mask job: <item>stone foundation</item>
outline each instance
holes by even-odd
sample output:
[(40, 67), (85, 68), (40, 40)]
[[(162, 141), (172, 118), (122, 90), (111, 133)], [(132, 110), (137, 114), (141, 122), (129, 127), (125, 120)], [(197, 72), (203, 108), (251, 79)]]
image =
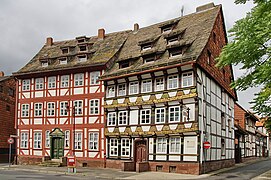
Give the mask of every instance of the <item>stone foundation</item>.
[(79, 167), (92, 167), (101, 168), (105, 168), (105, 162), (102, 158), (102, 160), (96, 159), (97, 160), (89, 159), (77, 159), (76, 162), (76, 166)]
[(186, 162), (149, 162), (149, 167), (150, 171), (157, 171), (171, 173), (191, 174), (198, 175), (200, 174), (200, 167), (199, 163), (195, 162), (196, 163), (190, 162), (192, 163)]
[(42, 158), (44, 157), (25, 156), (18, 156), (17, 159), (17, 163), (20, 165), (36, 165), (41, 163), (42, 162)]
[[(202, 164), (201, 168), (201, 172), (202, 174), (205, 173), (213, 171), (224, 168), (231, 167), (235, 165), (235, 159), (228, 159), (230, 160), (226, 160), (212, 161), (206, 162)], [(205, 170), (204, 168), (205, 165)]]
[(253, 160), (259, 159), (259, 157), (252, 156), (254, 157), (242, 157), (241, 160), (242, 163), (247, 162)]

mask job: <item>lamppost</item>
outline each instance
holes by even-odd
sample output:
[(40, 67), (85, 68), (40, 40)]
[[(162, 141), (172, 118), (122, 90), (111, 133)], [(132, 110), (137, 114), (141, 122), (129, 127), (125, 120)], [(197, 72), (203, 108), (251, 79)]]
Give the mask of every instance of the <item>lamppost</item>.
[(75, 151), (75, 109), (76, 111), (75, 106), (70, 107), (68, 104), (66, 107), (67, 111), (71, 109), (72, 111), (72, 122), (71, 120), (73, 127), (73, 131), (72, 146), (72, 156), (68, 157), (67, 162), (68, 160), (68, 174), (72, 168), (72, 172), (75, 173), (76, 173), (76, 166)]
[[(73, 127), (73, 131), (72, 146), (72, 155), (75, 156), (75, 107), (74, 106), (71, 108), (72, 112), (72, 122), (71, 120)], [(70, 110), (70, 106), (68, 104), (66, 107), (67, 110)]]

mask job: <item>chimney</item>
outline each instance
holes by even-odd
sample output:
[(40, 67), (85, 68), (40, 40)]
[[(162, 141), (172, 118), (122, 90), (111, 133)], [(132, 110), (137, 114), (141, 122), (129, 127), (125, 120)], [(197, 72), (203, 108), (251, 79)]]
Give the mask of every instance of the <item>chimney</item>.
[(102, 27), (102, 29), (99, 29), (98, 32), (98, 39), (104, 39), (105, 37), (105, 31)]
[(204, 11), (205, 10), (215, 7), (214, 3), (210, 3), (203, 5), (196, 8), (196, 12)]
[(0, 77), (4, 77), (4, 72), (2, 71), (0, 71)]
[(48, 46), (52, 46), (53, 44), (53, 38), (51, 37), (47, 37), (46, 42), (47, 47)]
[(139, 29), (139, 25), (140, 24), (136, 23), (134, 25), (134, 32), (137, 32)]

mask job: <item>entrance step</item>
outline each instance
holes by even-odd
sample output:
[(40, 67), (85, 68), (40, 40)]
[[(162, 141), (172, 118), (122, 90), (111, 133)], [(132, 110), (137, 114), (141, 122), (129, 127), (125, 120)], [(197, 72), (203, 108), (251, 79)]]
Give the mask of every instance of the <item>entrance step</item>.
[(62, 162), (61, 159), (51, 159), (52, 162), (57, 162), (61, 163)]
[(40, 165), (38, 166), (51, 167), (61, 167), (62, 163), (61, 165), (61, 162), (56, 162), (51, 160), (49, 161), (45, 161), (37, 165)]

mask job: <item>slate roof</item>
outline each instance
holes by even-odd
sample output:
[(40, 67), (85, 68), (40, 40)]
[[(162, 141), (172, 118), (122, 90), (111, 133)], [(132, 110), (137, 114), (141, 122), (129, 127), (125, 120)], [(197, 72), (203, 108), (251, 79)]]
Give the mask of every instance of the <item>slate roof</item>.
[(11, 78), (10, 76), (2, 76), (4, 77), (0, 77), (0, 82), (4, 81)]
[[(107, 71), (102, 77), (102, 79), (106, 79), (110, 77), (153, 69), (164, 66), (170, 65), (177, 64), (189, 61), (195, 61), (200, 55), (208, 41), (210, 35), (212, 30), (215, 23), (215, 20), (221, 8), (221, 4), (210, 9), (199, 12), (194, 13), (181, 17), (174, 19), (149, 26), (141, 28), (136, 32), (130, 33), (125, 43), (122, 48), (118, 57), (117, 63), (114, 64), (112, 68)], [(168, 49), (181, 46), (186, 47), (184, 54), (180, 57), (169, 57)], [(160, 54), (161, 57), (153, 62), (147, 63), (143, 63), (143, 56), (149, 54)], [(172, 36), (181, 34), (181, 39), (176, 43), (170, 46), (167, 43), (166, 38)], [(169, 25), (170, 24), (175, 24), (174, 29), (169, 33), (161, 33), (161, 27)], [(132, 63), (130, 67), (119, 69), (119, 62), (121, 61), (128, 60), (131, 59)], [(153, 41), (154, 46), (151, 49), (142, 51), (141, 49), (141, 45)]]
[[(22, 68), (17, 72), (13, 73), (13, 75), (29, 74), (49, 71), (53, 71), (73, 68), (78, 67), (85, 67), (90, 66), (105, 65), (109, 60), (115, 56), (122, 46), (131, 30), (127, 30), (129, 31), (124, 31), (106, 34), (104, 39), (100, 39), (96, 36), (90, 37), (86, 37), (86, 42), (82, 43), (78, 43), (77, 38), (70, 40), (54, 42), (52, 46), (44, 45), (38, 53)], [(85, 62), (78, 62), (77, 55), (81, 54), (88, 54), (88, 60)], [(79, 52), (79, 45), (85, 44), (90, 48), (85, 52)], [(68, 64), (60, 64), (58, 59), (62, 57), (68, 57)], [(67, 54), (62, 54), (62, 48), (65, 48), (68, 47), (72, 50)], [(41, 67), (41, 61), (48, 61), (49, 65), (46, 67)]]
[[(217, 16), (221, 9), (221, 5), (217, 5), (206, 10), (202, 10), (198, 12), (141, 28), (136, 32), (131, 30), (118, 32), (107, 34), (103, 40), (98, 39), (97, 36), (87, 37), (87, 41), (86, 43), (89, 47), (87, 53), (89, 57), (86, 62), (78, 62), (76, 57), (80, 54), (77, 39), (55, 42), (50, 46), (44, 45), (40, 51), (22, 68), (17, 72), (13, 73), (13, 75), (29, 74), (76, 68), (101, 65), (105, 65), (109, 61), (114, 58), (114, 63), (107, 65), (108, 69), (101, 78), (102, 79), (109, 77), (136, 72), (153, 69), (170, 65), (178, 64), (190, 61), (196, 61), (207, 43), (215, 22)], [(171, 58), (168, 50), (175, 47), (185, 47), (185, 51), (182, 56)], [(160, 58), (151, 63), (143, 63), (143, 56), (149, 55), (151, 54), (156, 54), (160, 56)], [(126, 60), (131, 60), (132, 64), (130, 67), (119, 69), (119, 62)], [(177, 35), (181, 37), (179, 41), (169, 46), (166, 39)], [(161, 28), (169, 26), (173, 24), (174, 28), (170, 33), (162, 33)], [(147, 43), (153, 43), (153, 47), (151, 49), (142, 51), (141, 46)], [(60, 48), (69, 47), (73, 50), (67, 55), (63, 55)], [(63, 65), (58, 62), (59, 58), (68, 56), (68, 63)], [(48, 60), (50, 66), (46, 67), (41, 67), (41, 61)]]

